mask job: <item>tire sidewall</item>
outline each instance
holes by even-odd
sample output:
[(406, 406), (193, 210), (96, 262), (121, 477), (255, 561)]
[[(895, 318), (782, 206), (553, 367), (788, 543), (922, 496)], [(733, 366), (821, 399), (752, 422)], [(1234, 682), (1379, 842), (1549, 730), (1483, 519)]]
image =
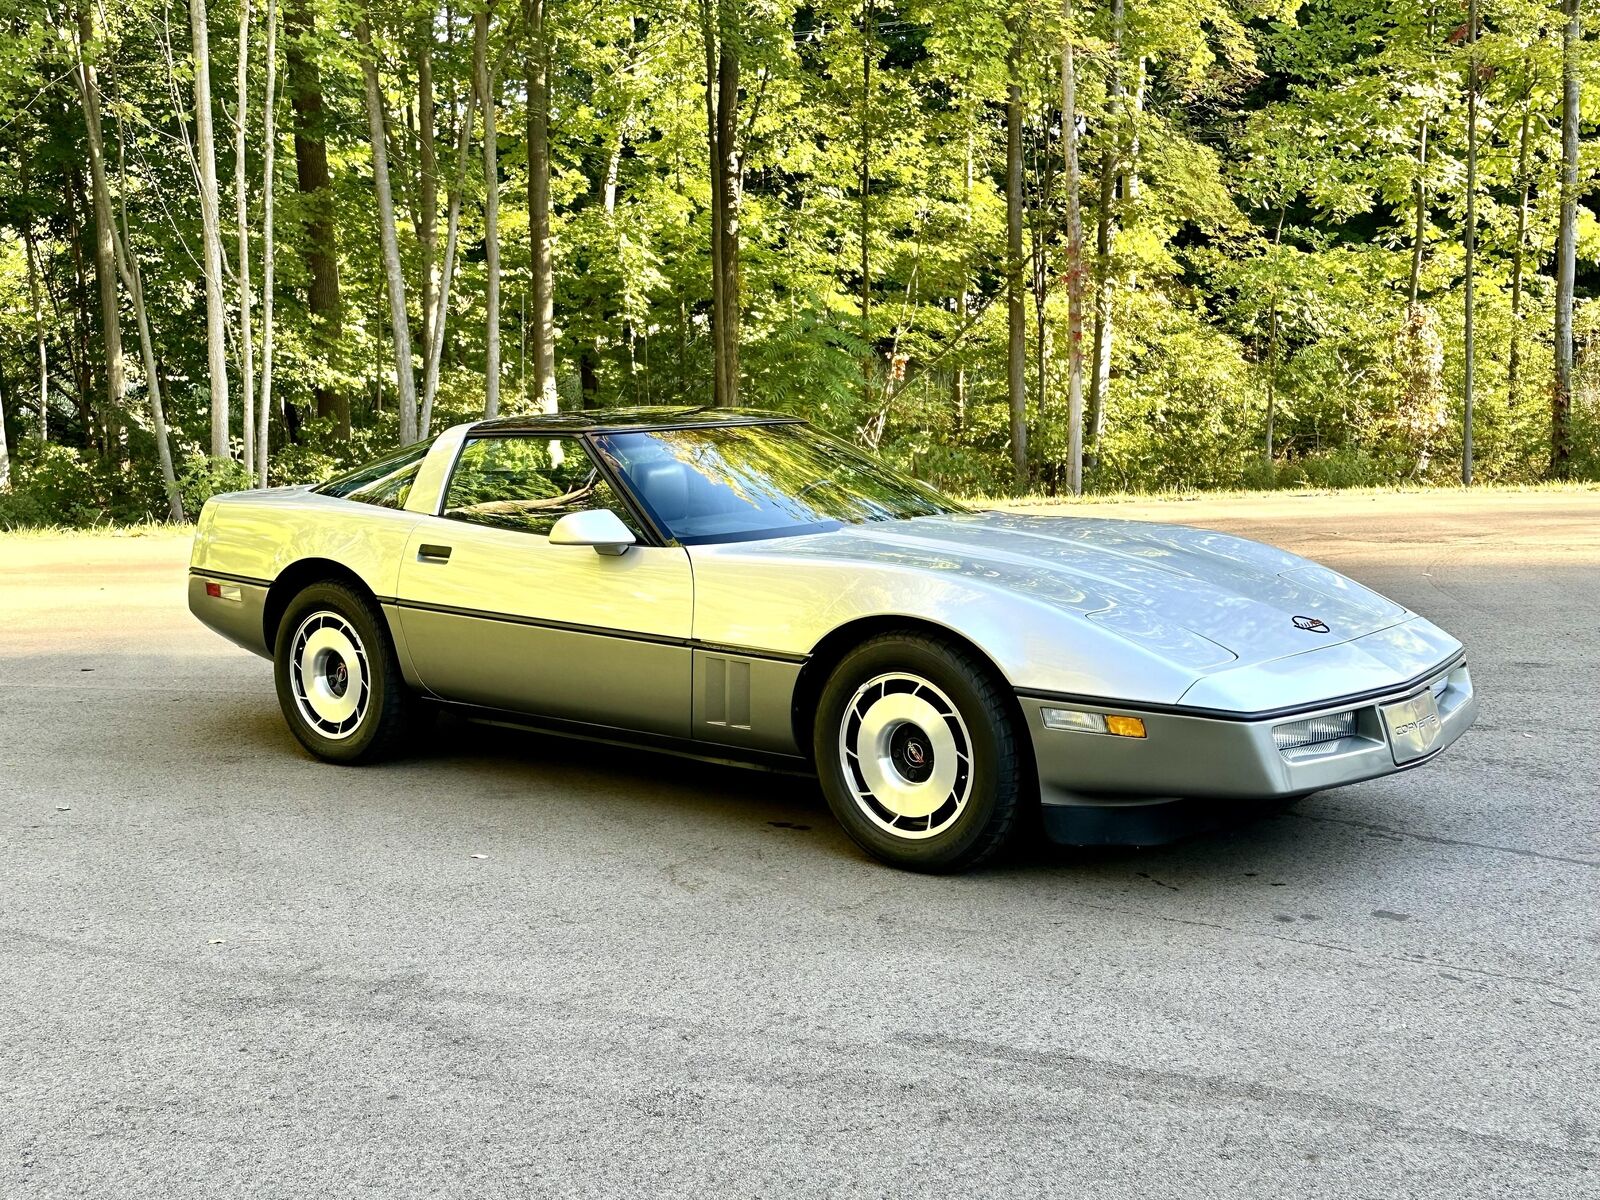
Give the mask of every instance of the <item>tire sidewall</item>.
[[(381, 626), (381, 617), (350, 588), (330, 582), (310, 585), (293, 598), (279, 623), (274, 654), (274, 678), (278, 697), (287, 725), (305, 748), (319, 758), (332, 762), (353, 763), (365, 759), (379, 737), (390, 690), (399, 684), (391, 670), (393, 658), (387, 629)], [(321, 611), (333, 612), (348, 622), (361, 640), (367, 662), (369, 695), (363, 719), (354, 733), (343, 739), (328, 739), (307, 723), (299, 711), (293, 692), (290, 668), (292, 644), (296, 633), (308, 615)]]
[[(852, 839), (875, 857), (912, 869), (931, 871), (958, 869), (979, 854), (1003, 805), (1015, 803), (1016, 778), (1004, 778), (1004, 757), (997, 721), (1009, 720), (1004, 713), (992, 710), (970, 668), (938, 644), (919, 638), (879, 638), (848, 654), (831, 675), (820, 697), (813, 738), (813, 758), (831, 810)], [(958, 710), (967, 727), (973, 758), (972, 792), (960, 817), (950, 828), (926, 839), (900, 839), (881, 829), (862, 812), (855, 798), (838, 749), (841, 723), (848, 705), (861, 686), (876, 676), (899, 671), (920, 676), (943, 691)]]

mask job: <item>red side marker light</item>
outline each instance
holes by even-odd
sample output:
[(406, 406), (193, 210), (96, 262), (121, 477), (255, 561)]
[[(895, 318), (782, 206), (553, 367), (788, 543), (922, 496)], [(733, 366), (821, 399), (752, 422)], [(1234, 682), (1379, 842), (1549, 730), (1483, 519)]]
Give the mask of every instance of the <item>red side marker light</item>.
[(222, 595), (220, 583), (208, 581), (205, 586), (207, 596), (220, 599)]

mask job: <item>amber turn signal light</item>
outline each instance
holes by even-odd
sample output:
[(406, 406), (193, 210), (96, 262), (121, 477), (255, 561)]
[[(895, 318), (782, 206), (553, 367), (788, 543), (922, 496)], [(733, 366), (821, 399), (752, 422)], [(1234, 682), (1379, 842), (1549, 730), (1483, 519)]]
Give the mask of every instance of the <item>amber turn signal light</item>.
[(1046, 728), (1052, 729), (1138, 738), (1146, 737), (1144, 722), (1139, 717), (1054, 708), (1042, 708), (1041, 719)]

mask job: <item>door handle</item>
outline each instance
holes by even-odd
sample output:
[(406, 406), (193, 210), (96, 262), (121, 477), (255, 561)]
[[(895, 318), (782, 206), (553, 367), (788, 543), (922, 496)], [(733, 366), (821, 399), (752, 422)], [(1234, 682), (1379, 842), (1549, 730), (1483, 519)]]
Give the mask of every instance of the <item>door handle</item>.
[(418, 561), (448, 562), (453, 548), (449, 546), (431, 544), (421, 544), (418, 549)]

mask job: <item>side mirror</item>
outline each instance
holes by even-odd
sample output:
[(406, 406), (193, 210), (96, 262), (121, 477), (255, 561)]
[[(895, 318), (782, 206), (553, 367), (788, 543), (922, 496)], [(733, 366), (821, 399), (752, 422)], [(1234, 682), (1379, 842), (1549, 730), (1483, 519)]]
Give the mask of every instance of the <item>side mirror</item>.
[(634, 535), (613, 512), (607, 509), (598, 509), (571, 513), (560, 518), (552, 528), (548, 539), (551, 544), (571, 546), (590, 546), (599, 554), (616, 556), (623, 553), (638, 540)]

